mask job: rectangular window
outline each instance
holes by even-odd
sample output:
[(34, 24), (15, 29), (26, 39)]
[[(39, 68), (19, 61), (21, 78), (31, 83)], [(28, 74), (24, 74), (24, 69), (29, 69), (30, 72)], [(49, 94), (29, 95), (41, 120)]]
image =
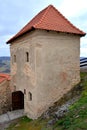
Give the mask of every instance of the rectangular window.
[(29, 101), (32, 101), (32, 93), (30, 91), (28, 94)]
[(14, 62), (16, 62), (16, 55), (14, 55)]
[(26, 62), (29, 62), (29, 52), (26, 52)]
[(26, 94), (26, 89), (24, 89), (24, 94)]

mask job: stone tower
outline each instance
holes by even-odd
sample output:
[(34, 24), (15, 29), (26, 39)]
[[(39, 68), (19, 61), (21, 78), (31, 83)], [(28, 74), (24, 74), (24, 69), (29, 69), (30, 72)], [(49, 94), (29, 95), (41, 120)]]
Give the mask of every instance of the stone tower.
[(54, 6), (50, 5), (48, 7), (43, 10), (38, 14), (22, 29), (12, 38), (7, 42), (10, 46), (11, 58), (11, 73), (12, 79), (11, 84), (13, 88), (13, 92), (16, 91), (21, 91), (24, 95), (24, 111), (29, 118), (35, 119), (37, 118), (45, 111), (57, 101), (75, 85), (80, 81), (80, 65), (79, 61), (80, 53), (80, 38), (85, 35), (85, 33), (77, 28), (66, 19)]

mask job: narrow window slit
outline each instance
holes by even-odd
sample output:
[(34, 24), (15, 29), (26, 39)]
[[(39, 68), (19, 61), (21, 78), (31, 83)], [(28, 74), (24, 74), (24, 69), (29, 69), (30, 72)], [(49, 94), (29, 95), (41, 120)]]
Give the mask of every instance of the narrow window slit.
[(16, 62), (16, 55), (14, 55), (14, 62)]
[(29, 101), (32, 101), (32, 93), (30, 92), (28, 93), (29, 99)]
[(26, 52), (26, 62), (29, 62), (29, 54), (30, 53)]

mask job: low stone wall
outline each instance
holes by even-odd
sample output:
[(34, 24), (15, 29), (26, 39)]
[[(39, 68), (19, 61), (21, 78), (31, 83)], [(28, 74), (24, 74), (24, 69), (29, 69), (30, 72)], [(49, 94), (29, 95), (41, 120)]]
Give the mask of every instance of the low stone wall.
[(6, 112), (11, 110), (11, 92), (10, 85), (10, 81), (6, 80), (1, 83), (0, 84), (0, 114), (6, 113)]

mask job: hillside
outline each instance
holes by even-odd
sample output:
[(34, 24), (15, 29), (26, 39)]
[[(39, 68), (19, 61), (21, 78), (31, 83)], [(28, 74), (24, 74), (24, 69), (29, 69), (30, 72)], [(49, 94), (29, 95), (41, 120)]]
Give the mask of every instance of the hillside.
[(79, 85), (78, 86), (79, 89), (76, 90), (77, 94), (80, 90), (81, 91), (80, 96), (76, 102), (70, 106), (69, 107), (68, 111), (65, 114), (65, 115), (59, 118), (56, 117), (56, 122), (51, 119), (55, 118), (55, 113), (54, 116), (52, 115), (49, 116), (51, 117), (46, 118), (42, 117), (38, 119), (33, 121), (27, 118), (28, 117), (23, 117), (20, 119), (11, 124), (7, 130), (14, 130), (12, 129), (17, 130), (87, 130), (87, 74), (86, 72), (82, 72), (81, 75), (81, 81)]
[[(10, 57), (6, 57), (8, 56), (4, 57), (0, 57), (0, 73), (10, 73)], [(81, 71), (87, 71), (87, 57), (81, 57), (80, 60), (80, 65)]]
[(10, 73), (10, 57), (0, 57), (0, 73)]

